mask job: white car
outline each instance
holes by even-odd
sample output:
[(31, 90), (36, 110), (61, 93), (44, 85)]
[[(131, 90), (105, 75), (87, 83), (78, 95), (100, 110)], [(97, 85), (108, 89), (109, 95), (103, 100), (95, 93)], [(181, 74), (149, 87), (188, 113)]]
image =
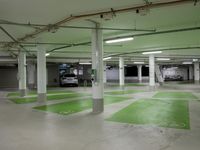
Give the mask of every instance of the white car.
[(79, 86), (78, 85), (78, 79), (76, 75), (74, 74), (65, 74), (61, 77), (60, 82), (60, 86), (69, 85)]

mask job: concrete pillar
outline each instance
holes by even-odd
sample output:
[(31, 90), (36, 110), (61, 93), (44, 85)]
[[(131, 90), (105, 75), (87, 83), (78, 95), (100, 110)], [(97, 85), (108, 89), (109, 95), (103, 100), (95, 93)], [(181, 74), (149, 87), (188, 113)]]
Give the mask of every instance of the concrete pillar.
[(149, 55), (149, 84), (150, 88), (154, 89), (155, 85), (155, 60), (154, 55)]
[(193, 66), (191, 64), (189, 67), (189, 80), (193, 80), (194, 75)]
[(21, 51), (19, 52), (18, 61), (18, 72), (19, 88), (20, 96), (22, 97), (26, 95), (26, 53)]
[(48, 84), (48, 68), (46, 66), (46, 87)]
[(199, 62), (195, 62), (194, 65), (194, 78), (195, 82), (199, 82), (200, 77), (199, 74), (200, 76), (199, 67)]
[(46, 50), (44, 48), (40, 47), (39, 47), (37, 53), (37, 88), (38, 98), (38, 102), (45, 102), (46, 100), (46, 82), (47, 84), (46, 75), (46, 58), (45, 53), (46, 55)]
[(35, 87), (35, 75), (36, 67), (34, 62), (28, 62), (27, 65), (27, 70), (28, 74), (27, 72), (28, 76), (28, 86), (31, 90), (32, 89)]
[(104, 83), (108, 83), (107, 82), (106, 69), (107, 67), (106, 66), (106, 62), (104, 60), (104, 75), (103, 73), (104, 77), (103, 79)]
[(119, 57), (119, 82), (120, 86), (124, 86), (124, 58), (123, 57)]
[[(104, 102), (103, 97), (104, 92), (103, 75), (103, 39), (102, 30), (96, 29), (92, 29), (92, 75), (93, 81), (92, 86), (92, 90), (93, 108), (93, 113), (99, 113), (103, 112), (104, 108)], [(100, 24), (98, 23), (96, 23), (96, 28), (100, 28)]]
[(142, 65), (139, 65), (137, 66), (138, 70), (138, 81), (141, 82), (142, 82)]

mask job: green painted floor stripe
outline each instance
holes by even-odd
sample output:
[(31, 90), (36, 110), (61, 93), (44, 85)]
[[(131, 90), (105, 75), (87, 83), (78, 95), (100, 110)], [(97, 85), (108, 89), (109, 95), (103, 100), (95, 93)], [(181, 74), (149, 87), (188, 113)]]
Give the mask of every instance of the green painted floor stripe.
[(153, 99), (149, 100), (144, 99), (133, 103), (125, 108), (116, 113), (106, 120), (111, 121), (124, 123), (137, 124), (145, 124), (171, 128), (188, 129), (190, 128), (189, 119), (188, 101), (181, 101), (175, 100), (171, 101), (163, 100), (157, 100)]
[(120, 95), (129, 94), (133, 94), (141, 92), (145, 92), (141, 90), (124, 90), (122, 91), (113, 91), (105, 92), (105, 94), (112, 95)]
[[(56, 113), (64, 115), (67, 115), (78, 112), (92, 108), (92, 99), (90, 98), (86, 98), (88, 99), (84, 99), (73, 101), (61, 103), (49, 105), (40, 106), (36, 107), (33, 108), (35, 109), (45, 111)], [(129, 97), (117, 97), (105, 96), (104, 99), (104, 105), (106, 105), (123, 101), (128, 100), (131, 98)]]
[(159, 92), (152, 97), (154, 98), (158, 98), (165, 99), (163, 98), (170, 99), (185, 99), (192, 100), (190, 99), (194, 100), (196, 99), (196, 100), (200, 99), (194, 95), (190, 92)]
[[(49, 90), (48, 89), (47, 94), (53, 94), (68, 93), (75, 93), (77, 92), (66, 90)], [(20, 96), (19, 92), (11, 92), (7, 94), (7, 97), (19, 97)], [(27, 95), (30, 96), (32, 96), (37, 95), (37, 91), (29, 91)]]
[[(47, 95), (47, 99), (48, 101), (53, 100), (59, 100), (63, 99), (67, 100), (73, 98), (78, 98), (86, 96), (90, 96), (90, 94), (82, 93), (67, 93), (65, 94), (61, 93), (63, 94), (58, 95), (60, 94), (51, 95)], [(13, 97), (9, 98), (9, 99), (17, 104), (22, 104), (35, 102), (37, 101), (37, 97), (33, 96), (35, 97), (26, 97), (22, 98), (18, 97)]]
[(125, 86), (147, 86), (147, 85), (140, 83), (129, 83), (125, 84)]

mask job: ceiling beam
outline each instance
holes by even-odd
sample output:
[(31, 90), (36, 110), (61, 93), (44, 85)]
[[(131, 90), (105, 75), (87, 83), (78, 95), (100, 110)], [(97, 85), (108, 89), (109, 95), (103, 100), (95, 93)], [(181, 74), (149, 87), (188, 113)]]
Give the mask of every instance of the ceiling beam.
[[(103, 30), (114, 31), (134, 31), (149, 32), (154, 32), (157, 30), (153, 29), (147, 29), (131, 28), (119, 28), (103, 27), (99, 28), (87, 26), (63, 26), (65, 25), (54, 26), (50, 24), (49, 25), (39, 24), (27, 23), (29, 24), (24, 23), (20, 23), (12, 22), (4, 20), (0, 20), (0, 24), (3, 25), (11, 25), (18, 26), (29, 27), (33, 28), (37, 27), (47, 27), (52, 28), (52, 32), (54, 30), (56, 30), (60, 28), (75, 29), (84, 29), (88, 30), (95, 29)], [(49, 32), (51, 31), (50, 29)], [(37, 28), (39, 29), (41, 28)]]
[[(192, 47), (181, 47), (167, 48), (162, 48), (158, 49), (158, 48), (155, 50), (141, 50), (143, 51), (140, 50), (132, 52), (121, 53), (110, 55), (107, 56), (112, 56), (113, 57), (126, 55), (140, 53), (150, 51), (168, 51), (183, 50), (196, 49), (200, 49), (200, 46), (194, 46)], [(196, 56), (198, 56), (197, 54)]]
[[(114, 37), (117, 38), (124, 38), (132, 36), (135, 37), (147, 36), (151, 35), (166, 34), (170, 33), (183, 32), (187, 31), (200, 30), (200, 27), (193, 27), (189, 28), (184, 28), (171, 30), (159, 31), (150, 33), (134, 34), (126, 36)], [(77, 46), (88, 45), (92, 43), (90, 41), (88, 42), (77, 43), (65, 46), (59, 47), (53, 49), (48, 51), (49, 52), (54, 52), (54, 51), (66, 48), (68, 48)], [(104, 41), (114, 39), (112, 38), (106, 38), (108, 39), (104, 39)]]
[[(12, 40), (16, 43), (18, 43), (17, 39), (13, 36), (5, 29), (1, 26), (0, 25), (0, 29)], [(32, 55), (29, 51), (24, 48), (20, 43), (19, 46), (21, 48), (25, 51), (30, 55)], [(11, 51), (7, 50), (11, 53), (11, 57), (13, 54), (16, 58), (17, 55)], [(6, 45), (5, 44), (4, 48), (8, 47)]]
[[(33, 32), (22, 37), (18, 39), (18, 42), (24, 41), (28, 39), (33, 38), (42, 33), (50, 30), (67, 22), (69, 22), (73, 20), (84, 18), (101, 15), (107, 14), (120, 13), (128, 12), (133, 11), (144, 8), (148, 8), (147, 7), (150, 9), (151, 8), (165, 7), (168, 6), (177, 5), (185, 3), (190, 3), (195, 1), (193, 0), (175, 0), (173, 1), (155, 2), (155, 3), (139, 5), (139, 6), (130, 7), (118, 9), (115, 9), (111, 8), (111, 10), (105, 11), (99, 11), (94, 13), (90, 13), (78, 15), (72, 15), (62, 20), (55, 23), (50, 26), (46, 26), (42, 28), (38, 29), (37, 29)], [(13, 47), (19, 45), (19, 43), (14, 43), (16, 44), (11, 44), (7, 46), (9, 47)]]

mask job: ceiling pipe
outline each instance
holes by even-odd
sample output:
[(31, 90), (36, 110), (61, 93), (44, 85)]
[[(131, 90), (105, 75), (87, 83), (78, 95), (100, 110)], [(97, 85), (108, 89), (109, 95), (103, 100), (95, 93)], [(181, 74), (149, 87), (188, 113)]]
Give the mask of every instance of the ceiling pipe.
[[(65, 45), (65, 46), (69, 45), (69, 46), (73, 44), (66, 43), (54, 42), (18, 42), (19, 44), (26, 45)], [(4, 41), (0, 41), (0, 45), (3, 44), (1, 45), (6, 44), (12, 44), (16, 42)], [(116, 44), (118, 45), (113, 45), (116, 46), (123, 46), (120, 44)], [(104, 45), (106, 46), (110, 46), (112, 45), (106, 44)]]
[[(66, 45), (64, 46), (68, 45), (72, 45), (67, 43), (62, 43), (56, 42), (58, 43), (44, 42), (18, 42), (19, 44), (26, 45)], [(14, 44), (15, 42), (1, 41), (0, 40), (0, 44)]]
[[(18, 41), (6, 30), (1, 26), (0, 25), (0, 29), (10, 38), (15, 42), (17, 43)], [(28, 52), (20, 43), (19, 46), (29, 54), (31, 55), (30, 52)], [(16, 58), (17, 55), (11, 51), (7, 50), (12, 54), (10, 55), (14, 55)]]
[[(76, 16), (71, 15), (71, 16), (64, 19), (54, 24), (52, 24), (49, 28), (49, 26), (39, 29), (38, 29), (32, 33), (28, 34), (23, 37), (18, 39), (18, 42), (24, 41), (30, 38), (33, 38), (39, 34), (40, 34), (46, 31), (53, 29), (53, 28), (61, 25), (67, 22), (77, 19), (89, 17), (100, 15), (109, 14), (113, 14), (114, 11), (114, 14), (119, 13), (128, 12), (144, 8), (154, 8), (168, 6), (181, 4), (186, 3), (190, 3), (195, 1), (193, 0), (177, 0), (175, 1), (159, 2), (148, 4), (133, 7), (129, 7), (120, 9), (112, 9), (108, 11), (103, 11), (94, 13), (90, 13), (81, 15), (74, 15)], [(15, 46), (19, 43), (17, 43), (15, 44), (9, 45), (10, 47)]]
[[(82, 26), (67, 26), (59, 25), (61, 26), (57, 26), (53, 28), (63, 28), (78, 29), (84, 29), (88, 30), (95, 29), (104, 30), (119, 31), (134, 31), (149, 32), (154, 32), (157, 30), (153, 29), (141, 29), (133, 28), (135, 29), (125, 28), (114, 28), (106, 27), (98, 28), (94, 27)], [(36, 24), (32, 24), (28, 23), (29, 24), (22, 23), (18, 23), (6, 21), (4, 22), (0, 22), (1, 25), (12, 25), (19, 26), (32, 27), (36, 28), (34, 27), (50, 27), (51, 25)]]

